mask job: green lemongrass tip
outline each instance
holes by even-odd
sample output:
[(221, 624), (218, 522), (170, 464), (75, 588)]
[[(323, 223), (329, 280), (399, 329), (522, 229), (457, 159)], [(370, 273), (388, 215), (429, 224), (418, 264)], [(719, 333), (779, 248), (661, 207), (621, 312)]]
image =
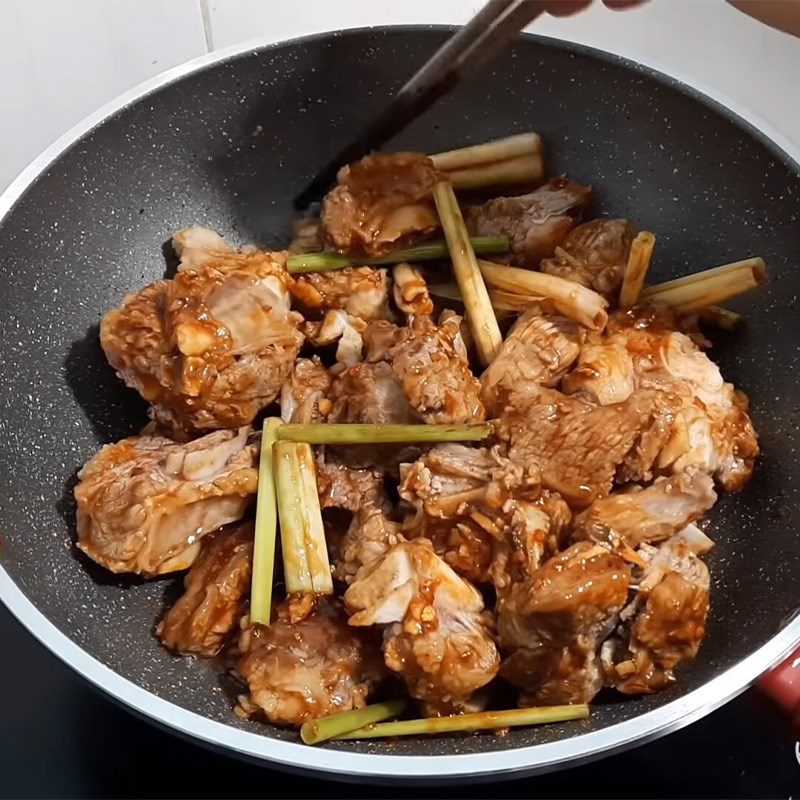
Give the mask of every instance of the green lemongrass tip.
[(472, 713), (445, 717), (406, 720), (369, 725), (334, 737), (338, 739), (355, 739), (380, 738), (453, 732), (488, 730), (588, 718), (589, 714), (589, 705), (580, 704)]
[[(287, 270), (291, 273), (317, 272), (335, 270), (353, 266), (370, 266), (441, 259), (450, 257), (446, 241), (438, 240), (425, 243), (409, 249), (391, 252), (381, 256), (373, 257), (346, 256), (336, 253), (317, 253), (292, 255), (287, 261)], [(510, 246), (509, 239), (505, 236), (477, 236), (470, 239), (474, 252), (483, 254), (502, 253), (507, 252)]]
[(277, 528), (277, 516), (275, 478), (273, 469), (272, 448), (276, 438), (275, 433), (282, 423), (279, 418), (269, 418), (264, 421), (262, 432), (255, 528), (250, 611), (250, 622), (265, 625), (270, 623), (275, 551)]
[(358, 729), (372, 725), (399, 716), (404, 710), (407, 704), (403, 699), (374, 704), (358, 709), (342, 712), (306, 722), (302, 726), (300, 732), (303, 742), (310, 745), (317, 744)]
[(289, 423), (281, 425), (276, 434), (279, 440), (312, 444), (365, 444), (460, 441), (479, 441), (488, 437), (493, 430), (489, 424), (432, 425), (426, 424), (378, 424), (334, 423), (304, 424)]

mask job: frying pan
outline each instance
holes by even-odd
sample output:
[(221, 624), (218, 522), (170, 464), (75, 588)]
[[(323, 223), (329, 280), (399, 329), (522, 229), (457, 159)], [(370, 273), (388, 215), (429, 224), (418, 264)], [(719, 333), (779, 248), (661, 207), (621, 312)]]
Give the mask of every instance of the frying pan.
[(114, 376), (98, 346), (98, 321), (127, 294), (175, 268), (166, 242), (174, 230), (193, 224), (209, 225), (234, 242), (279, 246), (288, 240), (291, 200), (330, 154), (449, 34), (445, 28), (386, 28), (325, 35), (204, 57), (135, 90), (89, 118), (44, 154), (0, 197), (0, 529), (3, 539), (0, 597), (33, 634), (85, 678), (139, 714), (206, 743), (289, 767), (380, 779), (450, 779), (539, 771), (598, 757), (686, 725), (738, 693), (800, 641), (796, 578), (800, 575), (799, 424), (800, 317), (794, 306), (800, 293), (800, 166), (783, 147), (721, 104), (650, 69), (585, 48), (531, 36), (522, 37), (488, 72), (454, 92), (403, 133), (393, 146), (432, 152), (525, 130), (537, 130), (548, 143), (551, 175), (564, 172), (597, 188), (599, 209), (657, 233), (654, 281), (755, 254), (765, 257), (773, 277), (768, 287), (739, 304), (748, 324), (741, 333), (715, 335), (714, 356), (725, 374), (749, 393), (764, 454), (745, 493), (725, 496), (710, 515), (712, 603), (708, 634), (696, 660), (681, 668), (677, 685), (659, 694), (633, 698), (599, 697), (589, 721), (490, 735), (344, 743), (310, 749), (298, 743), (297, 733), (239, 719), (230, 712), (236, 688), (208, 662), (175, 658), (158, 645), (152, 625), (178, 591), (176, 579), (149, 581), (106, 573), (75, 551), (75, 471), (104, 443), (136, 432), (145, 420), (145, 405)]

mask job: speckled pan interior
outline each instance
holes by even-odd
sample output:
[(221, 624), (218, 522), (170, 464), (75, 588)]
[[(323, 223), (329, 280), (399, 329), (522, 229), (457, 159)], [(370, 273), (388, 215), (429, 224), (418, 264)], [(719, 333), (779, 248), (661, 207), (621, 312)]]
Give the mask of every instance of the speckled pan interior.
[[(3, 565), (24, 593), (60, 630), (99, 660), (147, 690), (212, 719), (284, 739), (297, 734), (243, 721), (231, 714), (232, 689), (209, 664), (170, 656), (151, 635), (154, 621), (176, 589), (174, 580), (143, 581), (113, 576), (76, 555), (73, 491), (76, 470), (100, 445), (136, 431), (144, 420), (144, 404), (115, 377), (98, 348), (98, 320), (128, 293), (162, 276), (169, 267), (168, 241), (173, 230), (195, 224), (210, 226), (235, 242), (281, 246), (288, 238), (291, 199), (328, 155), (405, 80), (446, 35), (441, 29), (387, 29), (321, 36), (246, 53), (190, 75), (129, 105), (75, 144), (34, 183), (0, 226), (0, 522)], [(714, 583), (709, 634), (696, 661), (681, 671), (680, 685), (663, 694), (635, 699), (604, 699), (596, 707), (591, 721), (481, 736), (334, 745), (345, 749), (411, 755), (509, 749), (600, 728), (650, 710), (707, 681), (764, 644), (798, 605), (797, 577), (800, 573), (800, 466), (798, 456), (800, 316), (795, 308), (800, 287), (800, 183), (796, 164), (727, 111), (646, 69), (574, 46), (529, 37), (516, 44), (485, 74), (452, 94), (395, 141), (396, 146), (432, 152), (525, 130), (537, 130), (547, 142), (551, 174), (565, 173), (596, 188), (601, 213), (628, 217), (658, 235), (652, 278), (659, 280), (753, 254), (765, 256), (772, 277), (769, 286), (736, 306), (747, 314), (748, 327), (736, 335), (717, 335), (714, 355), (726, 375), (749, 393), (764, 455), (745, 494), (725, 497), (710, 515), (710, 532), (718, 545), (709, 558)]]

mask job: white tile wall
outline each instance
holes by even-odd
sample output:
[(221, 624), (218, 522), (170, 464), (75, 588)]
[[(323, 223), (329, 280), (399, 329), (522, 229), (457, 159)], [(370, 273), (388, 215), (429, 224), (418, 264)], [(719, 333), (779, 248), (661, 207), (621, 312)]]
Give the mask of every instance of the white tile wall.
[[(338, 28), (401, 23), (464, 23), (481, 0), (0, 0), (0, 191), (40, 151), (81, 118), (116, 95), (167, 68), (205, 52), (258, 37), (272, 41)], [(800, 40), (767, 28), (742, 15), (720, 0), (655, 0), (642, 8), (613, 13), (596, 2), (590, 10), (570, 19), (542, 19), (533, 27), (538, 32), (573, 40), (662, 65), (665, 72), (676, 71), (703, 82), (757, 112), (800, 145)]]

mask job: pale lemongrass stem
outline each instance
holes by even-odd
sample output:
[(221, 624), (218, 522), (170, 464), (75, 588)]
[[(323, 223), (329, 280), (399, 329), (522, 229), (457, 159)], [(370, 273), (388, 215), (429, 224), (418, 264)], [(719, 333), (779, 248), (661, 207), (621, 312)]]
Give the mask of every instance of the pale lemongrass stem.
[(452, 187), (447, 181), (436, 183), (433, 194), (444, 232), (453, 266), (453, 270), (464, 302), (467, 319), (479, 358), (486, 367), (493, 360), (502, 343), (502, 337), (476, 257), (469, 239), (465, 224)]
[(649, 267), (655, 242), (655, 237), (651, 232), (643, 231), (636, 235), (631, 244), (629, 256), (619, 298), (619, 304), (621, 308), (626, 309), (635, 305), (639, 299)]
[(745, 320), (741, 314), (731, 310), (717, 306), (710, 306), (700, 309), (698, 312), (699, 319), (703, 322), (725, 330), (735, 331), (744, 324)]
[(312, 423), (289, 423), (281, 425), (277, 433), (278, 440), (289, 442), (303, 442), (316, 445), (323, 444), (363, 444), (462, 441), (479, 441), (488, 437), (491, 433), (491, 426), (487, 424), (456, 424), (452, 425), (404, 424)]
[(723, 273), (705, 280), (682, 284), (673, 288), (646, 295), (644, 299), (650, 302), (654, 301), (666, 304), (680, 311), (693, 311), (711, 305), (715, 305), (758, 288), (759, 284), (751, 270), (746, 269)]
[(584, 704), (556, 706), (481, 712), (442, 717), (435, 717), (374, 724), (334, 737), (338, 739), (357, 739), (395, 737), (399, 736), (500, 729), (501, 728), (532, 725), (571, 720), (589, 718), (589, 706)]
[(508, 311), (523, 312), (527, 310), (546, 306), (549, 301), (551, 306), (555, 307), (554, 303), (541, 296), (525, 294), (520, 294), (513, 292), (509, 292), (498, 289), (489, 289), (490, 298), (494, 307)]
[(275, 440), (275, 432), (282, 423), (279, 418), (267, 418), (263, 424), (260, 455), (254, 543), (250, 606), (249, 614), (251, 622), (266, 626), (270, 624), (277, 528), (276, 490), (272, 451)]
[(319, 498), (313, 452), (310, 445), (306, 443), (294, 443), (295, 457), (294, 462), (295, 476), (299, 490), (302, 519), (307, 561), (314, 592), (318, 594), (333, 594), (331, 571)]
[(281, 534), (281, 541), (284, 569), (284, 578), (287, 592), (313, 592), (314, 590), (306, 551), (302, 502), (294, 464), (296, 460), (296, 444), (278, 441), (273, 445), (273, 453), (277, 495)]
[[(489, 294), (496, 317), (499, 321), (510, 316), (510, 312), (515, 312), (520, 310), (521, 303), (512, 303), (504, 302), (501, 296), (496, 302), (495, 297), (502, 294), (496, 290), (488, 289)], [(432, 284), (428, 286), (429, 293), (434, 296), (463, 303), (459, 289), (456, 284)], [(535, 298), (536, 302), (541, 302), (543, 298)]]
[(454, 170), (446, 173), (447, 179), (455, 190), (468, 190), (492, 187), (517, 186), (534, 186), (543, 182), (545, 178), (544, 160), (541, 154), (521, 156), (511, 159)]
[(513, 294), (531, 295), (548, 299), (560, 313), (592, 329), (601, 330), (607, 324), (606, 300), (596, 292), (577, 283), (549, 274), (497, 264), (479, 259), (480, 269), (487, 283), (494, 288)]
[(310, 745), (317, 744), (357, 729), (399, 716), (404, 710), (407, 703), (403, 700), (393, 700), (369, 705), (362, 708), (346, 711), (305, 722), (302, 726), (300, 732), (303, 742)]
[(764, 260), (759, 257), (754, 257), (686, 275), (666, 282), (645, 287), (640, 294), (642, 299), (649, 298), (654, 295), (683, 286), (709, 280), (716, 280), (722, 276), (741, 271), (750, 271), (756, 282), (763, 283), (766, 279), (766, 266)]
[(509, 159), (524, 155), (539, 154), (542, 149), (542, 141), (540, 135), (531, 132), (510, 136), (480, 144), (465, 147), (432, 155), (430, 157), (437, 169), (448, 171), (485, 163)]

